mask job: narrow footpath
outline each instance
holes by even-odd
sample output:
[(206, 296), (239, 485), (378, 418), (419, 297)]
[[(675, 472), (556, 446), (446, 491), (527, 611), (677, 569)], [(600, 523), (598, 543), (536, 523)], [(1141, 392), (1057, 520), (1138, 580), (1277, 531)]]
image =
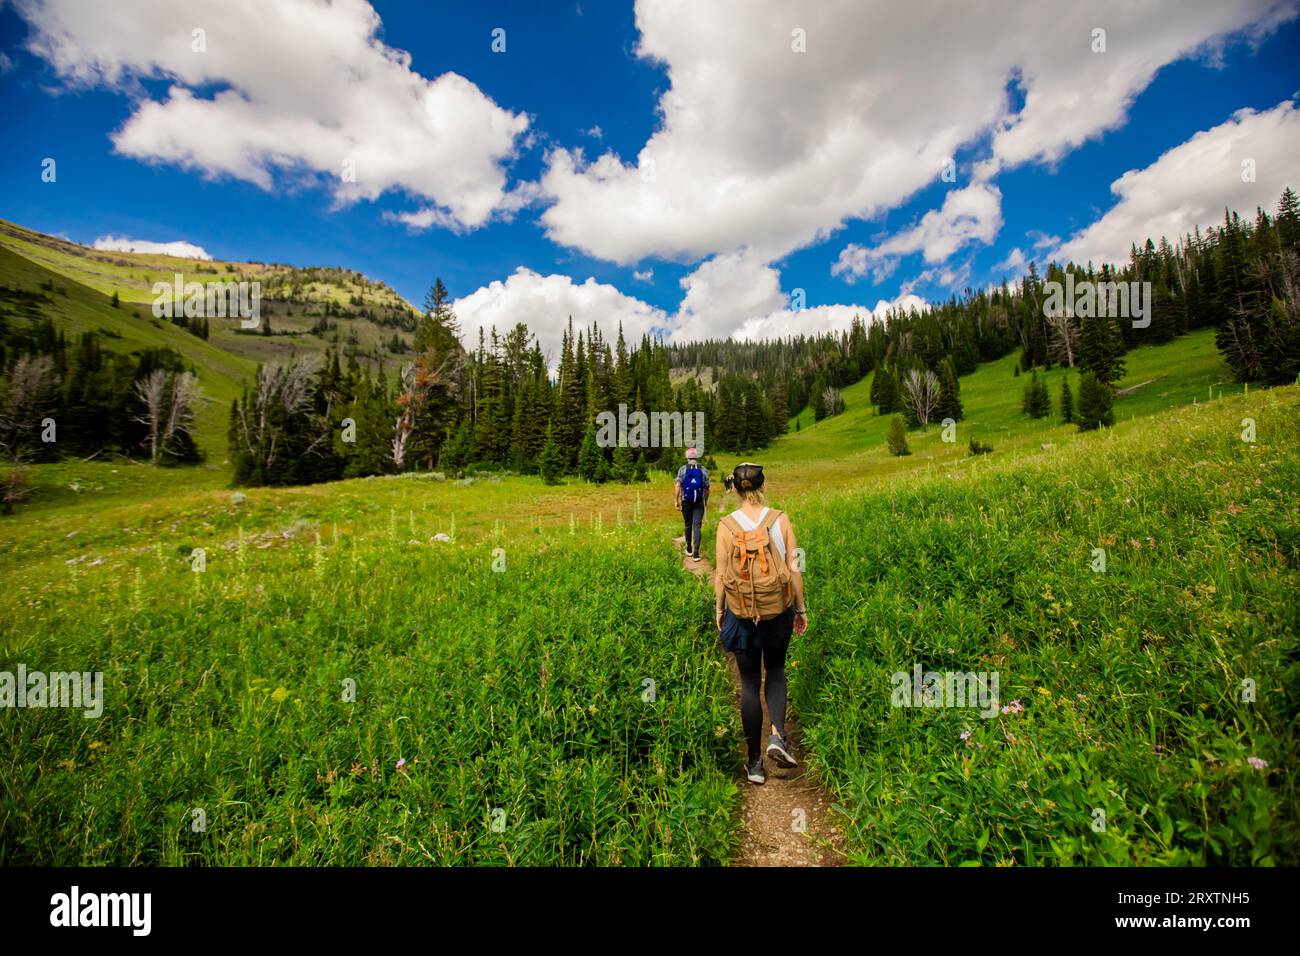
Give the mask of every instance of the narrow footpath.
[[(752, 785), (742, 775), (747, 750), (742, 739), (737, 755), (736, 767), (742, 789), (742, 840), (734, 866), (840, 866), (843, 862), (841, 836), (831, 823), (831, 797), (807, 765), (797, 721), (787, 706), (786, 737), (794, 746), (799, 767), (784, 769), (765, 757), (766, 784)], [(684, 554), (685, 536), (678, 536), (674, 542), (682, 558), (682, 565), (712, 591), (714, 570), (711, 562), (703, 556), (697, 563)], [(726, 654), (733, 686), (733, 696), (738, 702), (739, 678), (733, 655)], [(772, 724), (763, 698), (764, 732), (762, 739), (765, 748)], [(790, 658), (797, 660), (797, 643), (801, 638), (794, 636)], [(719, 641), (718, 652), (727, 654)]]

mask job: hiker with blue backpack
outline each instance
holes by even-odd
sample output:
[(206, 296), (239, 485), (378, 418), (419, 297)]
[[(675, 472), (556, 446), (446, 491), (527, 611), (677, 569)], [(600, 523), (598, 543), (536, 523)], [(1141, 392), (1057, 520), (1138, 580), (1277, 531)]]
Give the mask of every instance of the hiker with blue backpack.
[(684, 521), (686, 551), (696, 563), (700, 560), (700, 542), (709, 489), (708, 471), (702, 467), (698, 450), (693, 447), (686, 451), (686, 462), (678, 471), (675, 483), (676, 506), (682, 513)]

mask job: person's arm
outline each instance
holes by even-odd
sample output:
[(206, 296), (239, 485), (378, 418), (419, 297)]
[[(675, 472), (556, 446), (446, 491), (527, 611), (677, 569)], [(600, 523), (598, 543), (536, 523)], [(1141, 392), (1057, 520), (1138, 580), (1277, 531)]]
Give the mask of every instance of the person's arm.
[(795, 599), (794, 607), (796, 612), (794, 625), (796, 633), (801, 634), (807, 630), (808, 621), (802, 571), (796, 569), (793, 565), (793, 559), (798, 553), (798, 543), (792, 526), (787, 515), (783, 513), (780, 520), (783, 538), (786, 544), (786, 550), (787, 562), (790, 566), (792, 587)]
[(722, 570), (724, 563), (728, 558), (727, 547), (724, 541), (724, 527), (720, 522), (716, 535), (714, 589), (715, 599), (715, 616), (717, 629), (721, 632), (725, 613), (724, 606)]
[(677, 510), (681, 510), (682, 504), (682, 487), (680, 478), (675, 481), (674, 487), (675, 507)]
[(700, 468), (703, 476), (702, 500), (702, 505), (707, 509), (710, 486), (709, 485), (709, 476), (706, 469)]

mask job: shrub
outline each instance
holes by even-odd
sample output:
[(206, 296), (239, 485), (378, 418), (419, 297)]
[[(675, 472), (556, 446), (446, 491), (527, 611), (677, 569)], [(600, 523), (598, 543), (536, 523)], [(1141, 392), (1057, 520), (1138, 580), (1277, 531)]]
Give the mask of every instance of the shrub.
[(906, 427), (902, 416), (895, 415), (891, 422), (887, 439), (889, 450), (894, 456), (902, 456), (910, 454), (906, 438)]

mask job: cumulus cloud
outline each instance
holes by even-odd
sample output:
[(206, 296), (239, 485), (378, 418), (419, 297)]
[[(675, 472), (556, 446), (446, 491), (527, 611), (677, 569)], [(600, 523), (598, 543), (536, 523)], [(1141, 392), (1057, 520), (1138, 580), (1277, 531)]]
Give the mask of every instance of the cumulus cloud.
[(543, 275), (520, 266), (504, 281), (495, 281), (454, 302), (453, 308), (461, 324), (466, 347), (476, 347), (480, 328), (486, 336), (494, 326), (501, 335), (523, 320), (535, 334), (551, 365), (558, 361), (564, 332), (571, 316), (575, 329), (585, 329), (595, 322), (606, 337), (613, 341), (621, 321), (626, 339), (637, 342), (644, 333), (655, 334), (667, 328), (668, 318), (664, 312), (638, 299), (625, 295), (612, 285), (601, 283), (590, 277), (580, 284), (565, 275)]
[[(931, 183), (960, 148), (989, 139), (990, 158), (977, 181), (1020, 162), (1053, 162), (1078, 144), (1124, 122), (1128, 106), (1161, 66), (1233, 35), (1257, 36), (1296, 14), (1291, 0), (1245, 0), (1241, 2), (1097, 0), (1088, 4), (1019, 4), (1014, 17), (990, 16), (987, 5), (920, 2), (890, 5), (818, 2), (795, 9), (780, 0), (720, 0), (706, 5), (680, 0), (637, 0), (638, 54), (665, 67), (670, 86), (659, 101), (661, 124), (635, 158), (563, 148), (552, 150), (540, 184), (551, 203), (541, 220), (553, 241), (626, 265), (648, 256), (692, 262), (744, 248), (768, 262), (825, 237), (851, 219), (876, 217)], [(1100, 23), (1108, 29), (1106, 53), (1093, 53), (1092, 29)], [(806, 53), (792, 50), (792, 30), (805, 30)], [(1014, 81), (1024, 98), (1017, 111), (1007, 88)]]
[[(380, 18), (366, 0), (336, 0), (327, 4), (304, 0), (190, 0), (182, 17), (171, 0), (126, 0), (89, 4), (74, 0), (18, 0), (17, 7), (34, 29), (28, 47), (70, 83), (124, 88), (138, 98), (132, 114), (111, 139), (123, 155), (240, 179), (271, 190), (279, 178), (310, 176), (330, 184), (336, 203), (375, 199), (389, 190), (407, 195), (427, 206), (411, 214), (434, 224), (482, 225), (508, 201), (505, 170), (530, 122), (526, 116), (501, 108), (466, 78), (451, 71), (429, 79), (410, 69), (410, 54), (387, 46), (378, 37)], [(150, 99), (138, 81), (146, 77), (172, 81), (164, 99)]]
[(96, 239), (93, 244), (93, 249), (112, 251), (167, 255), (185, 258), (208, 260), (212, 258), (204, 248), (186, 241), (158, 242), (132, 239), (125, 237), (116, 237), (110, 234)]
[(875, 247), (866, 247), (851, 243), (843, 249), (832, 269), (832, 274), (844, 276), (850, 282), (871, 271), (877, 282), (891, 274), (899, 257), (920, 251), (928, 264), (944, 262), (963, 245), (974, 242), (990, 243), (996, 236), (1002, 224), (1000, 191), (993, 185), (978, 183), (949, 192), (941, 208), (927, 212), (918, 224)]
[(879, 299), (875, 306), (836, 304), (800, 308), (781, 290), (777, 270), (751, 255), (744, 252), (712, 258), (680, 281), (685, 294), (676, 313), (669, 313), (589, 277), (581, 284), (562, 274), (543, 275), (522, 267), (504, 281), (496, 281), (453, 303), (468, 347), (476, 346), (479, 330), (505, 332), (520, 320), (535, 331), (552, 367), (559, 357), (562, 336), (571, 315), (576, 330), (596, 322), (607, 338), (613, 338), (621, 321), (627, 338), (637, 340), (645, 333), (681, 343), (711, 338), (746, 340), (847, 331), (855, 314), (865, 322), (894, 309), (925, 310), (929, 305), (906, 284), (894, 300)]
[(678, 341), (725, 338), (754, 316), (765, 315), (785, 307), (788, 298), (781, 288), (778, 271), (747, 250), (715, 257), (702, 264), (680, 282), (684, 295), (674, 320), (673, 338)]
[(1023, 272), (1028, 262), (1021, 248), (1015, 247), (1010, 252), (1005, 259), (993, 266), (992, 271), (996, 273), (1008, 273), (1019, 274)]
[(840, 333), (848, 331), (855, 316), (868, 324), (873, 320), (882, 319), (888, 311), (925, 311), (929, 306), (924, 300), (913, 294), (907, 293), (890, 300), (880, 299), (874, 308), (843, 304), (815, 306), (794, 311), (783, 309), (764, 316), (751, 318), (740, 324), (730, 337), (738, 340), (753, 341), (802, 335), (811, 336), (828, 333)]
[[(1252, 219), (1257, 206), (1272, 212), (1284, 187), (1300, 185), (1300, 109), (1289, 100), (1267, 111), (1239, 110), (1228, 120), (1163, 153), (1151, 166), (1126, 172), (1110, 186), (1118, 202), (1098, 220), (1069, 239), (1053, 253), (1053, 258), (1083, 262), (1127, 262), (1132, 243), (1166, 236), (1172, 243), (1195, 229), (1222, 223), (1225, 206)], [(1253, 169), (1254, 181), (1244, 181), (1246, 168)]]

